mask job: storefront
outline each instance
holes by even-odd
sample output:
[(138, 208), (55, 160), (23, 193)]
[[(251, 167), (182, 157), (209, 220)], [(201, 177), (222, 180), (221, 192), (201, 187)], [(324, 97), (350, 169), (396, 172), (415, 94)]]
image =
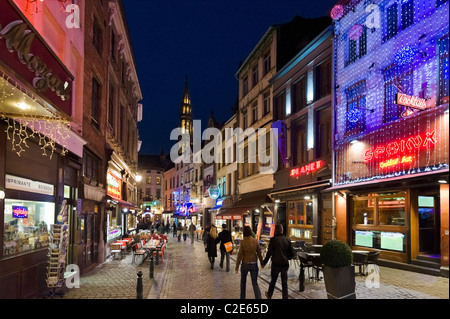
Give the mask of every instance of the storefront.
[(355, 249), (375, 249), (380, 251), (380, 259), (386, 262), (399, 262), (407, 264), (423, 265), (422, 259), (448, 275), (448, 133), (448, 104), (424, 111), (410, 118), (403, 119), (386, 127), (389, 134), (374, 132), (360, 137), (356, 142), (342, 145), (336, 149), (336, 182), (333, 188), (336, 202), (337, 238), (346, 241)]
[(73, 76), (12, 1), (5, 1), (0, 12), (0, 189), (4, 190), (5, 198), (0, 200), (0, 220), (4, 220), (0, 231), (0, 241), (2, 248), (0, 255), (0, 298), (34, 298), (39, 296), (46, 287), (46, 268), (48, 264), (48, 250), (50, 225), (57, 223), (56, 217), (65, 200), (68, 216), (70, 240), (65, 262), (72, 263), (75, 257), (73, 232), (76, 222), (77, 211), (82, 208), (77, 203), (78, 179), (84, 142), (78, 135), (71, 130), (69, 125), (72, 114), (72, 92)]
[(276, 183), (273, 191), (270, 195), (275, 201), (275, 209), (277, 217), (277, 222), (283, 225), (287, 236), (292, 240), (299, 241), (304, 241), (311, 244), (321, 244), (331, 239), (332, 221), (332, 204), (331, 195), (325, 191), (331, 184), (331, 179), (330, 158), (323, 158), (297, 167), (280, 171), (275, 174)]

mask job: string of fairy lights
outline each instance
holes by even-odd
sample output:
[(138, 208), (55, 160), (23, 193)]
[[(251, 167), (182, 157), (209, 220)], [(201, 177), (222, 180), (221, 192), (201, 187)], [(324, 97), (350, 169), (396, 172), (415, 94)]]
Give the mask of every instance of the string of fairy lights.
[(0, 69), (0, 119), (6, 123), (6, 136), (11, 146), (11, 150), (20, 157), (30, 146), (28, 141), (35, 140), (42, 151), (42, 156), (48, 156), (51, 160), (56, 151), (63, 156), (67, 154), (67, 143), (70, 136), (70, 122), (53, 112), (49, 108), (45, 107), (45, 103), (32, 93), (27, 91), (23, 88), (19, 84)]
[[(433, 171), (449, 168), (448, 157), (448, 136), (449, 131), (448, 94), (449, 72), (448, 17), (449, 5), (448, 0), (350, 0), (344, 5), (336, 5), (331, 12), (335, 32), (334, 36), (336, 123), (335, 141), (336, 163), (336, 185), (343, 185)], [(422, 109), (407, 105), (402, 105), (397, 101), (398, 93), (426, 101), (427, 109)], [(378, 152), (371, 161), (364, 160), (364, 155), (374, 149)]]

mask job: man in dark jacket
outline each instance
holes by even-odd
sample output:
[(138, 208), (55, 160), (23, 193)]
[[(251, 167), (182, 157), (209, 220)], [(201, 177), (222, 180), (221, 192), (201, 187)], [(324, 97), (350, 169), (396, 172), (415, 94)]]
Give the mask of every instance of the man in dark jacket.
[(264, 267), (266, 265), (270, 258), (272, 258), (271, 273), (271, 280), (268, 291), (266, 292), (266, 296), (269, 300), (272, 297), (274, 289), (279, 273), (281, 273), (282, 289), (282, 296), (284, 300), (288, 298), (287, 276), (289, 265), (289, 260), (293, 258), (294, 252), (291, 242), (283, 233), (283, 228), (281, 224), (277, 224), (275, 227), (275, 236), (271, 238), (269, 244), (267, 253), (263, 263)]
[(231, 232), (227, 229), (227, 225), (223, 223), (222, 227), (222, 231), (219, 233), (218, 237), (220, 241), (220, 249), (221, 255), (220, 268), (224, 268), (223, 267), (224, 258), (226, 257), (226, 271), (229, 272), (230, 268), (230, 257), (231, 251), (227, 252), (224, 244), (230, 242), (232, 243), (232, 237)]

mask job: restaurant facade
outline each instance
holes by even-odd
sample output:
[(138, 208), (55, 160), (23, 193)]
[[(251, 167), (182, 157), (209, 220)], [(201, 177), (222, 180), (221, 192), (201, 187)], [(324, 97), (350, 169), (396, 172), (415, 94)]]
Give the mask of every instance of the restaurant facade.
[(274, 175), (274, 186), (270, 195), (275, 203), (276, 222), (283, 225), (287, 236), (293, 241), (304, 241), (310, 244), (323, 244), (328, 240), (332, 239), (332, 201), (331, 194), (325, 190), (331, 186), (332, 170), (331, 141), (332, 104), (331, 83), (332, 47), (333, 31), (330, 25), (307, 45), (273, 77), (272, 81), (274, 98), (274, 122), (272, 127), (279, 130), (278, 144), (279, 150), (279, 169)]
[(375, 1), (370, 4), (355, 0), (336, 5), (331, 12), (334, 21), (335, 123), (333, 194), (336, 208), (337, 238), (349, 243), (355, 249), (380, 250), (380, 260), (397, 265), (416, 265), (434, 269), (429, 272), (448, 276), (448, 199), (449, 195), (448, 180), (449, 157), (448, 52), (448, 1)]
[[(77, 227), (77, 211), (81, 208), (77, 199), (78, 191), (78, 180), (82, 164), (83, 147), (86, 142), (72, 129), (81, 124), (77, 107), (83, 101), (73, 94), (82, 88), (74, 80), (77, 74), (79, 64), (72, 64), (70, 72), (66, 66), (71, 57), (51, 48), (55, 40), (50, 33), (42, 36), (38, 16), (31, 23), (22, 1), (4, 1), (0, 15), (0, 188), (5, 197), (0, 199), (0, 219), (4, 221), (0, 231), (0, 240), (2, 247), (0, 254), (0, 287), (8, 287), (8, 289), (0, 289), (0, 298), (35, 298), (47, 287), (46, 274), (48, 263), (48, 248), (50, 240), (50, 225), (58, 223), (57, 216), (59, 212), (66, 211), (68, 216), (67, 222), (70, 236), (67, 249), (67, 260), (70, 264), (76, 257), (73, 236)], [(47, 12), (62, 20), (58, 4), (49, 4)], [(82, 49), (82, 44), (64, 32), (61, 36), (71, 38), (74, 45), (72, 53)]]

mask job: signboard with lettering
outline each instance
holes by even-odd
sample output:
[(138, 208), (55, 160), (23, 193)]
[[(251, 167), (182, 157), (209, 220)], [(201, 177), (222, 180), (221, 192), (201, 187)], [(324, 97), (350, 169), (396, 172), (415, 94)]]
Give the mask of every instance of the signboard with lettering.
[(112, 172), (108, 171), (107, 174), (107, 195), (117, 199), (121, 199), (122, 189), (122, 180), (113, 174)]
[(403, 93), (396, 93), (396, 104), (404, 106), (411, 107), (416, 109), (423, 110), (427, 109), (428, 107), (426, 103), (426, 99), (408, 95)]
[(54, 186), (50, 184), (44, 183), (41, 182), (19, 177), (6, 174), (5, 179), (5, 188), (36, 193), (54, 196)]
[(46, 43), (12, 1), (4, 1), (0, 13), (0, 61), (4, 62), (15, 74), (20, 75), (21, 79), (36, 90), (43, 97), (49, 102), (69, 116), (72, 116), (72, 86), (73, 76)]
[(295, 177), (299, 176), (303, 174), (308, 174), (316, 171), (323, 167), (324, 162), (320, 160), (319, 161), (315, 161), (298, 168), (295, 168), (291, 169), (290, 175), (291, 177)]

